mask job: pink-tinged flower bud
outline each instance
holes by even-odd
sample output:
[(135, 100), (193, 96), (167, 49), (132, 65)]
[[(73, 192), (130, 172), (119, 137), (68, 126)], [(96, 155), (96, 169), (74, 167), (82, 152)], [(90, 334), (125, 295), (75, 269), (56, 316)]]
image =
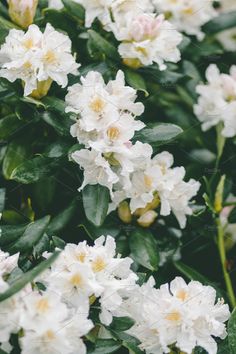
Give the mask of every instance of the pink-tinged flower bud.
[(147, 228), (153, 224), (156, 219), (158, 215), (155, 211), (151, 210), (149, 211), (148, 211), (140, 217), (137, 221), (140, 226)]
[(137, 42), (143, 41), (148, 39), (152, 39), (156, 37), (157, 37), (160, 28), (164, 21), (164, 15), (159, 15), (159, 16), (155, 18), (148, 14), (143, 14), (139, 16), (138, 16), (133, 23), (131, 34), (132, 38)]
[(32, 24), (34, 19), (38, 3), (38, 0), (8, 0), (9, 9), (9, 13), (11, 20), (21, 27), (25, 29), (29, 27), (28, 26)]

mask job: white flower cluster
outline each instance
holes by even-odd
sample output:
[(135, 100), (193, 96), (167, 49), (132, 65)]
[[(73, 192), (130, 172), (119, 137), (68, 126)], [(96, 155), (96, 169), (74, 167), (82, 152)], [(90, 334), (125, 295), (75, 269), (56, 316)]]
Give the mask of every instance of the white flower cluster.
[(154, 0), (155, 8), (156, 6), (157, 11), (164, 13), (168, 18), (171, 23), (176, 27), (176, 29), (189, 35), (194, 35), (200, 40), (204, 39), (204, 34), (201, 30), (201, 26), (216, 16), (217, 16), (217, 12), (213, 6), (214, 1), (212, 0), (175, 0)]
[[(184, 182), (185, 171), (184, 167), (172, 168), (173, 156), (166, 151), (152, 158), (153, 151), (151, 146), (138, 141), (134, 144), (132, 140), (136, 132), (145, 127), (144, 123), (135, 119), (135, 117), (141, 115), (144, 110), (143, 103), (135, 102), (136, 92), (133, 88), (125, 86), (124, 73), (119, 71), (115, 80), (105, 84), (101, 74), (97, 72), (91, 72), (81, 79), (81, 83), (69, 87), (69, 92), (66, 98), (66, 112), (72, 112), (78, 114), (78, 119), (71, 129), (72, 136), (77, 138), (80, 143), (85, 145), (85, 149), (74, 152), (71, 157), (84, 169), (84, 181), (80, 190), (88, 184), (100, 184), (109, 188), (112, 201), (111, 210), (115, 208), (124, 200), (130, 199), (131, 212), (135, 213), (138, 209), (146, 207), (156, 199), (161, 200), (161, 215), (169, 215), (172, 211), (177, 218), (182, 228), (186, 223), (186, 215), (191, 215), (192, 211), (189, 205), (189, 200), (198, 193), (199, 183), (192, 179), (188, 183)], [(154, 206), (148, 209), (155, 209)]]
[[(103, 323), (107, 325), (111, 323), (114, 312), (118, 310), (124, 300), (133, 289), (138, 278), (136, 274), (131, 271), (130, 267), (133, 261), (129, 258), (116, 257), (116, 245), (114, 240), (110, 235), (106, 238), (103, 236), (95, 241), (95, 245), (90, 247), (84, 242), (77, 244), (67, 244), (52, 267), (37, 279), (47, 287), (45, 291), (29, 286), (13, 297), (0, 303), (0, 342), (5, 351), (10, 348), (9, 341), (11, 334), (21, 331), (20, 346), (23, 354), (31, 353), (38, 354), (86, 354), (86, 348), (81, 338), (89, 332), (93, 327), (92, 321), (88, 319), (90, 304), (99, 298), (101, 309), (100, 318)], [(8, 274), (17, 266), (18, 254), (11, 257), (6, 253), (0, 252), (0, 292), (4, 292), (9, 286), (1, 277)], [(45, 257), (51, 255), (46, 252)]]
[(170, 284), (164, 284), (158, 289), (154, 288), (155, 282), (152, 276), (148, 282), (141, 286), (136, 288), (131, 297), (123, 303), (119, 316), (128, 316), (135, 320), (135, 325), (127, 332), (131, 335), (137, 338), (141, 342), (140, 349), (145, 350), (145, 354), (161, 354), (170, 352), (170, 346), (175, 345), (182, 353), (191, 354), (196, 346), (200, 346), (206, 350), (208, 354), (217, 354), (217, 344), (213, 337), (225, 338), (227, 334), (224, 322), (228, 320), (230, 315), (229, 308), (221, 299), (216, 304), (216, 292), (212, 287), (203, 285), (196, 281), (192, 281), (188, 284), (180, 277), (175, 278)]
[(176, 31), (172, 24), (165, 20), (164, 14), (157, 16), (151, 3), (150, 0), (89, 0), (74, 0), (84, 5), (86, 12), (86, 19), (85, 23), (87, 27), (90, 27), (95, 18), (99, 19), (107, 31), (112, 31), (117, 39), (121, 43), (118, 47), (119, 52), (124, 61), (128, 66), (135, 67), (145, 66), (157, 63), (162, 71), (167, 68), (165, 62), (172, 62), (177, 63), (180, 59), (180, 52), (178, 46), (182, 40), (182, 35)]
[[(113, 316), (127, 316), (133, 319), (136, 324), (127, 332), (136, 337), (141, 342), (140, 348), (148, 354), (160, 354), (169, 352), (169, 346), (175, 345), (187, 354), (191, 354), (195, 346), (201, 346), (211, 354), (216, 354), (217, 346), (212, 336), (224, 338), (226, 334), (224, 322), (230, 317), (228, 305), (224, 305), (222, 301), (215, 302), (216, 294), (214, 289), (194, 281), (187, 285), (182, 278), (177, 278), (169, 285), (165, 284), (158, 290), (154, 288), (154, 281), (151, 277), (148, 282), (141, 286), (137, 285), (138, 276), (129, 269), (133, 261), (129, 258), (116, 257), (116, 245), (113, 238), (102, 236), (95, 241), (95, 246), (88, 246), (85, 241), (78, 244), (68, 244), (53, 265), (37, 280), (46, 286), (46, 290), (41, 290), (35, 286), (30, 285), (14, 296), (0, 303), (0, 338), (1, 348), (8, 353), (12, 350), (9, 341), (11, 334), (20, 333), (19, 342), (22, 354), (32, 353), (37, 354), (86, 354), (86, 348), (82, 339), (94, 326), (92, 322), (88, 317), (91, 304), (98, 298), (101, 308), (100, 319), (103, 324), (107, 325), (111, 323)], [(1, 251), (0, 256), (0, 269), (1, 273), (0, 292), (4, 292), (8, 288), (8, 284), (2, 279), (3, 275), (8, 275), (17, 265), (18, 255), (10, 257)], [(45, 257), (50, 256), (46, 252)]]
[(223, 124), (222, 135), (227, 138), (234, 137), (236, 134), (236, 66), (232, 66), (230, 70), (230, 74), (222, 74), (215, 64), (211, 64), (206, 71), (206, 77), (208, 82), (197, 86), (196, 89), (199, 95), (198, 103), (194, 107), (194, 112), (202, 124), (202, 130), (205, 131), (216, 125)]
[(68, 83), (68, 74), (77, 74), (78, 65), (71, 53), (71, 42), (68, 36), (57, 31), (48, 23), (43, 34), (37, 25), (30, 26), (26, 33), (20, 30), (11, 29), (5, 41), (0, 50), (0, 65), (2, 68), (0, 71), (0, 76), (5, 78), (12, 82), (18, 79), (22, 79), (24, 86), (24, 96), (32, 94), (38, 89), (42, 91), (43, 95), (47, 93), (52, 81), (56, 81), (61, 87), (66, 87)]

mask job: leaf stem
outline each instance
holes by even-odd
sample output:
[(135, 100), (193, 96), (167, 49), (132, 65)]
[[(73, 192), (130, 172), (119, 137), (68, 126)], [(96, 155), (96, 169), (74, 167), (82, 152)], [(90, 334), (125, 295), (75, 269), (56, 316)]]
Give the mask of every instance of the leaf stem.
[(218, 246), (220, 258), (222, 266), (223, 273), (226, 286), (227, 292), (231, 306), (234, 308), (236, 307), (236, 300), (230, 276), (227, 270), (227, 264), (226, 266), (227, 261), (225, 248), (224, 239), (224, 231), (220, 220), (219, 217), (216, 221), (218, 233)]

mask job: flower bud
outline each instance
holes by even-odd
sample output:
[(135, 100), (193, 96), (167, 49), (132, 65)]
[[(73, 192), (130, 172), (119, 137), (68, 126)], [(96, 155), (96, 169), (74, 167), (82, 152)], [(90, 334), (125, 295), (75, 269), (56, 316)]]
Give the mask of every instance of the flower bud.
[(155, 211), (151, 210), (148, 211), (140, 217), (137, 221), (140, 226), (147, 228), (154, 223), (154, 222), (158, 215)]
[(34, 18), (36, 11), (38, 3), (38, 0), (8, 0), (9, 8), (9, 15), (12, 21), (21, 27), (25, 29), (30, 25), (33, 23)]
[(143, 66), (139, 59), (135, 59), (134, 57), (134, 59), (126, 58), (127, 59), (123, 59), (123, 64), (133, 69), (138, 69)]
[(154, 198), (153, 198), (152, 202), (148, 203), (145, 208), (139, 208), (135, 211), (134, 215), (137, 216), (141, 216), (145, 214), (147, 212), (151, 210), (155, 210), (159, 205), (160, 204), (160, 200), (158, 194), (156, 194), (158, 193), (154, 194)]
[(125, 201), (121, 203), (120, 204), (118, 208), (118, 213), (119, 217), (123, 222), (127, 224), (131, 223), (132, 220), (132, 216), (130, 208), (128, 202)]
[(46, 96), (51, 86), (53, 81), (50, 78), (44, 81), (39, 81), (37, 85), (37, 89), (33, 90), (30, 96), (36, 99), (40, 99), (45, 96)]

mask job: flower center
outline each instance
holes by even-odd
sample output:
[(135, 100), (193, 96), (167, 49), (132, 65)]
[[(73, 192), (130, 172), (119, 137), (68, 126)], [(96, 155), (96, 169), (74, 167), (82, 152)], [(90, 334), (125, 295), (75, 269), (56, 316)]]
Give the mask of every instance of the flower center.
[(31, 49), (33, 47), (34, 43), (32, 39), (33, 38), (28, 38), (28, 39), (23, 42), (25, 43), (23, 43), (25, 48), (27, 49)]
[(47, 312), (49, 308), (49, 304), (47, 299), (41, 299), (37, 302), (36, 306), (36, 310), (37, 309), (39, 313), (43, 313)]
[(80, 273), (77, 273), (73, 275), (70, 279), (70, 283), (75, 287), (81, 287), (83, 283), (83, 279)]
[(188, 15), (193, 15), (194, 13), (194, 9), (192, 7), (188, 7), (182, 10), (182, 12), (183, 14)]
[(110, 127), (107, 131), (107, 135), (109, 139), (113, 141), (118, 139), (120, 135), (120, 131), (119, 128), (115, 127)]
[(51, 340), (55, 339), (55, 334), (52, 330), (48, 330), (45, 334), (46, 339)]
[(184, 301), (188, 298), (188, 294), (187, 291), (186, 291), (183, 289), (182, 289), (178, 291), (176, 295), (176, 297), (182, 301)]
[(148, 176), (149, 175), (144, 175), (144, 182), (146, 187), (151, 188), (152, 186), (153, 181), (152, 177)]
[(97, 257), (92, 263), (92, 268), (95, 273), (99, 272), (105, 269), (106, 265), (105, 261), (100, 257)]
[(26, 61), (23, 65), (24, 69), (28, 70), (32, 68), (32, 64), (28, 61)]
[(86, 253), (85, 252), (81, 252), (77, 254), (76, 257), (81, 263), (84, 263), (86, 257)]
[(55, 54), (52, 50), (48, 50), (46, 54), (44, 55), (43, 60), (49, 64), (55, 63), (56, 59), (56, 55)]
[(181, 319), (181, 315), (178, 311), (174, 311), (170, 313), (165, 317), (165, 318), (170, 321), (177, 322)]
[(105, 102), (99, 97), (95, 97), (90, 103), (89, 106), (94, 112), (98, 113), (102, 113), (103, 110), (105, 106)]

